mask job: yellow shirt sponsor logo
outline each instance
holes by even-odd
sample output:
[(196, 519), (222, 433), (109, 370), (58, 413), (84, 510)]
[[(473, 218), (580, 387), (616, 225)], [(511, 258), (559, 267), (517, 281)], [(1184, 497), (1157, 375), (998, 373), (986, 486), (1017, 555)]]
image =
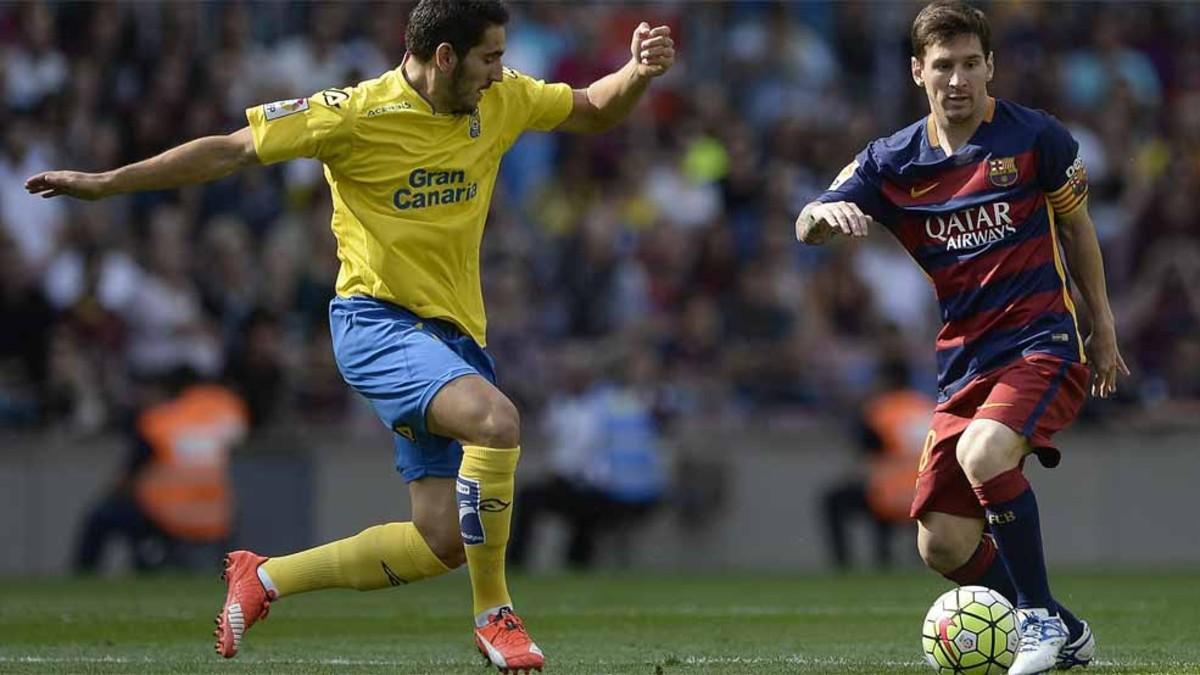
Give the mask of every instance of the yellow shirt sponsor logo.
[(393, 204), (398, 210), (417, 209), (435, 205), (452, 204), (474, 199), (478, 193), (478, 182), (467, 182), (466, 171), (461, 169), (447, 170), (431, 170), (420, 168), (415, 170), (409, 175), (408, 186), (400, 188), (394, 193)]

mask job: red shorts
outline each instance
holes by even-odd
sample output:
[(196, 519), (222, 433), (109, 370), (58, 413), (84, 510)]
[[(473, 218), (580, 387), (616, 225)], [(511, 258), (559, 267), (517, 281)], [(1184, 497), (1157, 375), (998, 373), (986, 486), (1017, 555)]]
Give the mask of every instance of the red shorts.
[(1052, 444), (1052, 436), (1072, 422), (1083, 404), (1089, 379), (1089, 369), (1081, 364), (1042, 354), (1033, 354), (974, 380), (935, 410), (919, 468), (916, 494), (910, 513), (914, 519), (926, 512), (933, 511), (981, 519), (984, 511), (956, 457), (957, 442), (969, 423), (976, 419), (989, 419), (1001, 422), (1027, 439), (1043, 466), (1051, 469), (1059, 463), (1061, 455)]

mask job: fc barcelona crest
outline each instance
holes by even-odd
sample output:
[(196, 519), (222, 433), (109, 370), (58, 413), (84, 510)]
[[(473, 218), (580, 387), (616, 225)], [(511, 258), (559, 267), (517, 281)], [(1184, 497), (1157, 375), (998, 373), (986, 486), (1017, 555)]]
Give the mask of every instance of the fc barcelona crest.
[(1009, 187), (1016, 183), (1018, 178), (1018, 169), (1015, 161), (1015, 157), (1005, 157), (1007, 158), (993, 159), (988, 160), (988, 178), (991, 184), (998, 187)]
[(475, 108), (470, 115), (469, 122), (469, 136), (473, 139), (478, 138), (481, 133), (481, 122), (478, 108)]

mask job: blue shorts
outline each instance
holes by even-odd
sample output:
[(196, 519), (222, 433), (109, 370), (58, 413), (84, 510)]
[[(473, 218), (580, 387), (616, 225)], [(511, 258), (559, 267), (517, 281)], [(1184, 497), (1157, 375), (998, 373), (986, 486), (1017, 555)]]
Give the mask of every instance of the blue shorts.
[(457, 440), (428, 433), (426, 426), (426, 416), (431, 400), (445, 384), (463, 375), (479, 375), (495, 385), (494, 361), (481, 346), (454, 325), (444, 320), (422, 318), (401, 307), (368, 297), (357, 296), (349, 298), (336, 297), (330, 304), (330, 321), (334, 356), (343, 378), (354, 390), (368, 399), (378, 416), (395, 434), (395, 466), (407, 482), (428, 476), (456, 477), (462, 458), (462, 446)]

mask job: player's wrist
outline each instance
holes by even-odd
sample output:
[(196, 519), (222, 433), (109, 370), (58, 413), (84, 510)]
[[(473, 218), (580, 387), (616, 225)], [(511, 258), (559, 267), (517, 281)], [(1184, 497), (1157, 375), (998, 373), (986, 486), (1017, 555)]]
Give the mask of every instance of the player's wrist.
[(636, 56), (631, 58), (626, 67), (630, 69), (631, 74), (630, 78), (635, 85), (640, 86), (646, 86), (653, 78), (653, 76), (643, 71), (642, 64)]
[(120, 193), (119, 184), (119, 179), (117, 175), (118, 170), (112, 170), (94, 174), (97, 195), (98, 199)]
[(1091, 323), (1093, 332), (1115, 333), (1115, 319), (1110, 309), (1108, 312), (1097, 312), (1092, 314)]

